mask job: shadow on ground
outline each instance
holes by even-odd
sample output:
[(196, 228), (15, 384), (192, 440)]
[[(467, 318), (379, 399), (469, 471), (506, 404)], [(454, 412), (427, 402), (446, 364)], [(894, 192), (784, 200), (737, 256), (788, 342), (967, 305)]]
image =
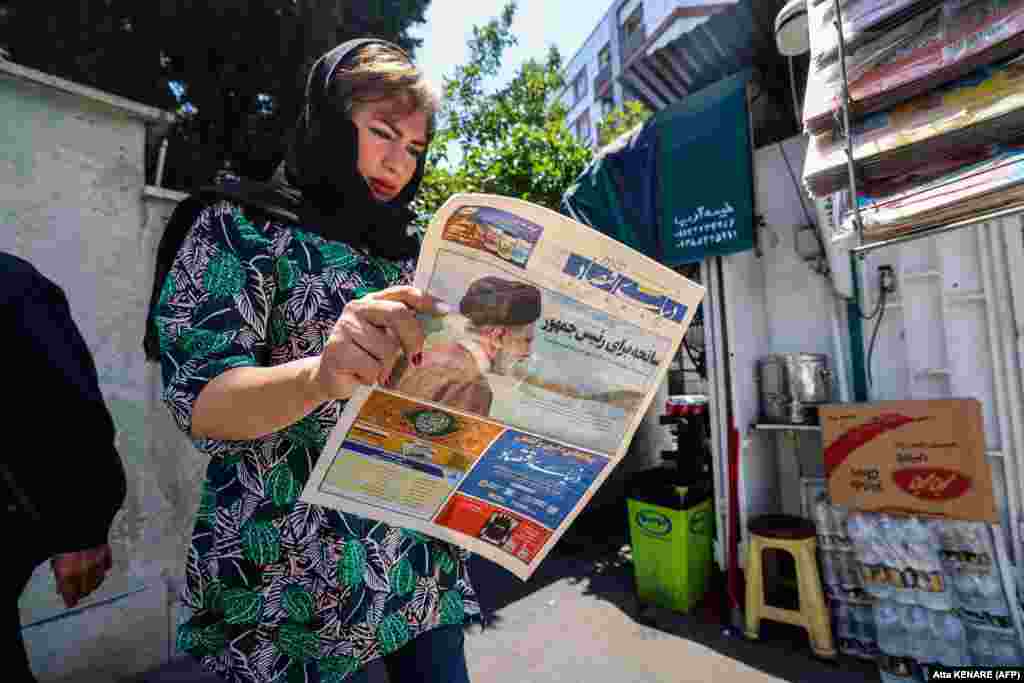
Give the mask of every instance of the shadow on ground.
[[(806, 634), (799, 628), (766, 622), (762, 625), (760, 641), (747, 641), (739, 631), (731, 631), (722, 615), (726, 614), (723, 576), (717, 575), (707, 598), (691, 615), (684, 615), (657, 607), (640, 605), (635, 594), (632, 562), (629, 558), (627, 518), (624, 505), (610, 504), (580, 516), (530, 580), (525, 583), (496, 565), (474, 556), (471, 562), (471, 576), (480, 596), (485, 628), (484, 637), (501, 638), (502, 624), (501, 611), (558, 582), (582, 585), (583, 595), (612, 604), (631, 620), (642, 626), (638, 637), (648, 639), (675, 636), (692, 641), (770, 675), (796, 683), (861, 683), (879, 681), (876, 665), (845, 656), (831, 662), (816, 658), (810, 651)], [(191, 661), (179, 660), (136, 679), (131, 683), (213, 683), (219, 679), (203, 673)], [(387, 675), (378, 661), (371, 668), (371, 683), (387, 683)], [(783, 606), (785, 595), (776, 604)]]
[[(471, 576), (480, 593), (486, 624), (500, 637), (502, 609), (556, 582), (585, 583), (583, 594), (613, 604), (632, 620), (645, 628), (640, 631), (642, 638), (657, 638), (669, 634), (692, 641), (770, 675), (792, 682), (863, 683), (880, 680), (874, 662), (841, 656), (832, 662), (818, 658), (811, 652), (806, 634), (801, 628), (763, 621), (759, 641), (749, 641), (722, 616), (730, 614), (725, 599), (725, 576), (718, 572), (706, 599), (689, 615), (639, 603), (635, 595), (633, 567), (629, 554), (629, 532), (625, 505), (612, 505), (581, 515), (529, 582), (524, 582), (492, 563), (473, 557)], [(768, 600), (781, 607), (795, 605), (795, 595), (780, 594)]]

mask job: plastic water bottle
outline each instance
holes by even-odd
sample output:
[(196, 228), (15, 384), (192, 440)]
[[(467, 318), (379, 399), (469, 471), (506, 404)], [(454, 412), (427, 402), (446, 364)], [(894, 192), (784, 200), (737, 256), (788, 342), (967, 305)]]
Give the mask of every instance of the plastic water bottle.
[(934, 636), (934, 642), (938, 644), (937, 661), (945, 667), (959, 667), (968, 665), (968, 655), (964, 629), (961, 620), (951, 613), (940, 614), (933, 624)]
[(920, 603), (930, 609), (942, 611), (952, 609), (953, 601), (946, 572), (940, 557), (941, 539), (935, 526), (915, 519), (912, 533), (914, 541), (913, 550), (913, 561), (917, 575), (917, 589)]
[(856, 607), (858, 614), (858, 621), (861, 631), (860, 637), (867, 648), (876, 643), (878, 639), (877, 625), (873, 611), (870, 605), (860, 605)]
[(976, 575), (970, 572), (971, 571), (962, 571), (956, 574), (955, 584), (956, 592), (956, 603), (963, 608), (973, 611), (979, 611), (978, 596), (976, 595), (975, 584), (977, 580)]
[(929, 611), (919, 606), (912, 606), (907, 610), (905, 618), (905, 625), (907, 636), (907, 655), (920, 662), (929, 661), (931, 652), (931, 627)]
[(984, 667), (995, 666), (994, 662), (996, 658), (995, 646), (986, 635), (975, 636), (970, 645), (971, 665)]
[(852, 548), (840, 553), (838, 557), (839, 563), (838, 572), (842, 585), (851, 590), (864, 589), (865, 582), (862, 575), (862, 571), (856, 555)]
[(977, 606), (986, 613), (998, 616), (1009, 616), (1008, 606), (1004, 600), (1001, 583), (996, 571), (976, 576), (974, 584), (978, 597)]
[(889, 594), (893, 598), (905, 604), (915, 604), (913, 591), (904, 590), (903, 577), (908, 564), (906, 558), (904, 547), (906, 537), (901, 519), (886, 515), (882, 515), (878, 523), (879, 535), (878, 551), (882, 565), (885, 569), (883, 576)]
[(958, 602), (964, 608), (973, 612), (977, 612), (1004, 618), (1009, 616), (1009, 606), (1004, 597), (999, 576), (994, 571), (983, 574), (964, 572), (957, 577), (956, 585)]
[(908, 589), (915, 593), (916, 603), (936, 610), (931, 593), (931, 576), (936, 563), (932, 561), (935, 545), (935, 540), (931, 532), (922, 520), (916, 517), (911, 517), (905, 525), (906, 543), (906, 553), (908, 565), (908, 571), (905, 583)]
[(877, 640), (882, 651), (890, 655), (900, 657), (906, 656), (907, 644), (907, 639), (900, 607), (890, 601), (880, 601), (875, 608), (875, 619), (877, 626)]
[(982, 522), (964, 522), (962, 526), (964, 531), (966, 549), (975, 556), (976, 563), (982, 567), (992, 567), (994, 560), (994, 553), (988, 527)]
[(848, 533), (852, 542), (859, 551), (863, 551), (869, 543), (869, 537), (874, 531), (872, 526), (868, 521), (868, 513), (853, 512), (848, 516), (847, 525)]
[(836, 634), (841, 639), (849, 639), (853, 637), (852, 633), (850, 607), (846, 602), (837, 602), (834, 610), (836, 621)]
[(826, 494), (822, 494), (817, 499), (814, 506), (814, 515), (816, 531), (822, 547), (831, 547), (833, 538), (837, 533), (834, 527), (834, 522)]
[(924, 678), (920, 675), (920, 670), (912, 660), (900, 657), (883, 657), (878, 659), (880, 679), (882, 683), (910, 683)]
[(830, 505), (829, 510), (833, 526), (838, 541), (842, 547), (847, 548), (850, 546), (850, 537), (848, 529), (848, 524), (849, 510), (842, 506)]
[[(1017, 574), (1016, 578), (1017, 590), (1017, 600), (1022, 612), (1024, 612), (1024, 558), (1023, 558), (1017, 562)], [(1024, 521), (1022, 521), (1020, 525), (1020, 532), (1022, 537), (1024, 537)]]
[(1008, 638), (1001, 641), (996, 642), (993, 647), (993, 666), (1000, 667), (1018, 667), (1024, 664), (1024, 657), (1021, 657), (1018, 647), (1014, 641)]
[(863, 635), (863, 626), (861, 616), (856, 605), (850, 604), (847, 611), (849, 618), (849, 636), (850, 640), (847, 654), (857, 657), (864, 655), (861, 649), (861, 642)]
[(838, 571), (835, 551), (828, 549), (819, 549), (819, 558), (822, 574), (822, 582), (827, 586), (834, 586), (841, 583), (838, 576)]
[(873, 546), (867, 546), (864, 550), (859, 553), (861, 575), (865, 589), (874, 596), (880, 599), (885, 599), (889, 596), (888, 584), (879, 578), (884, 574), (884, 567)]
[(862, 547), (869, 528), (865, 520), (866, 513), (851, 511), (846, 518), (846, 527), (847, 535), (855, 549), (860, 550)]

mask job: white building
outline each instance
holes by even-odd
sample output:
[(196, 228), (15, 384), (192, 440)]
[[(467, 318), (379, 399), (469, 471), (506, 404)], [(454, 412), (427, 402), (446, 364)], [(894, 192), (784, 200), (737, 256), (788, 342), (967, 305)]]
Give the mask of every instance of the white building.
[(564, 73), (567, 86), (560, 96), (567, 110), (566, 124), (580, 140), (592, 146), (597, 144), (597, 124), (609, 112), (621, 106), (624, 101), (638, 98), (618, 79), (632, 60), (655, 50), (706, 21), (713, 14), (732, 5), (734, 1), (706, 0), (613, 0), (612, 4), (583, 45), (566, 65)]

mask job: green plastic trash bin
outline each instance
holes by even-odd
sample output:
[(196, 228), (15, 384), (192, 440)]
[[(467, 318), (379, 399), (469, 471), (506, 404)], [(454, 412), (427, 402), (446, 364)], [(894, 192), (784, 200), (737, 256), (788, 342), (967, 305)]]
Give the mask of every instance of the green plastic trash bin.
[(686, 613), (692, 610), (705, 595), (711, 574), (713, 558), (714, 514), (710, 485), (678, 486), (674, 484), (674, 473), (662, 469), (642, 473), (631, 481), (627, 500), (637, 596), (642, 603), (655, 605)]

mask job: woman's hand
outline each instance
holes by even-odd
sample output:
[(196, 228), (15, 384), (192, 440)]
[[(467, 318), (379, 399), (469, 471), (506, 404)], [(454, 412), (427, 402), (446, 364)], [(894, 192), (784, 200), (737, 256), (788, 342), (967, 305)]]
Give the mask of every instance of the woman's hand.
[(315, 382), (327, 400), (349, 398), (358, 384), (371, 384), (387, 381), (402, 351), (410, 358), (421, 352), (425, 337), (421, 323), (416, 317), (416, 313), (441, 314), (450, 312), (447, 305), (416, 288), (403, 286), (389, 288), (348, 303), (336, 323), (321, 355), (315, 373)]

